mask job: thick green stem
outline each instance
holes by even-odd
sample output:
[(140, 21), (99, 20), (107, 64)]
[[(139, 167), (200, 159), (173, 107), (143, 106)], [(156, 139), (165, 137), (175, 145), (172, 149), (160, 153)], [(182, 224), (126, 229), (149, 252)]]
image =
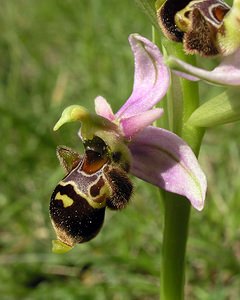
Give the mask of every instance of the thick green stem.
[[(188, 227), (190, 215), (190, 202), (184, 197), (166, 192), (163, 193), (164, 209), (164, 225), (161, 268), (160, 295), (160, 300), (184, 300), (185, 269), (185, 257), (188, 232)], [(198, 86), (195, 82), (191, 82), (181, 78), (173, 74), (172, 79), (172, 85), (168, 95), (168, 109), (169, 129), (175, 132), (185, 140), (197, 155), (199, 151), (203, 134), (203, 130), (195, 127), (186, 126), (185, 123), (192, 113), (199, 105), (199, 99)], [(163, 43), (167, 53), (186, 61), (194, 63), (194, 58), (187, 56), (182, 52), (181, 45), (171, 42)]]
[(185, 265), (185, 254), (188, 231), (188, 227), (190, 212), (190, 204), (185, 198), (171, 193), (166, 192), (163, 196), (164, 202), (164, 230), (163, 237), (162, 256), (160, 288), (160, 300), (180, 300), (184, 299)]
[[(188, 227), (190, 215), (190, 202), (184, 197), (171, 193), (165, 192), (163, 193), (164, 211), (164, 223), (163, 236), (162, 255), (160, 281), (160, 300), (184, 300), (185, 271), (185, 259), (188, 231)], [(195, 141), (191, 136), (191, 143), (189, 142), (196, 154), (198, 154), (203, 134), (201, 130), (195, 137)], [(187, 137), (189, 132), (193, 132), (192, 128), (188, 131), (185, 127), (184, 132)]]

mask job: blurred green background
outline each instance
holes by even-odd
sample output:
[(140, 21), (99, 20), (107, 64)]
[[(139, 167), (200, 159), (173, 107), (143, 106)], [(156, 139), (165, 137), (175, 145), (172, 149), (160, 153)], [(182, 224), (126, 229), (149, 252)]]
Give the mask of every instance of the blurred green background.
[[(133, 61), (127, 38), (130, 33), (137, 32), (151, 39), (151, 27), (147, 18), (132, 1), (48, 0), (35, 1), (25, 0), (1, 0), (0, 21), (0, 112), (1, 116), (0, 219), (0, 296), (1, 300), (24, 299), (54, 299), (138, 300), (158, 299), (162, 227), (162, 206), (158, 198), (158, 189), (134, 178), (135, 194), (128, 208), (118, 214), (108, 211), (104, 227), (97, 238), (86, 244), (79, 245), (66, 255), (51, 254), (51, 241), (54, 237), (48, 214), (49, 199), (54, 187), (64, 174), (58, 163), (55, 153), (56, 145), (63, 144), (81, 150), (81, 144), (76, 134), (78, 124), (68, 124), (54, 134), (52, 128), (65, 106), (77, 103), (93, 109), (93, 99), (99, 94), (109, 99), (115, 112), (130, 95), (133, 81)], [(239, 147), (240, 137), (240, 123), (210, 129), (205, 136), (200, 161), (208, 177), (209, 186), (206, 206), (202, 213), (192, 211), (187, 259), (187, 299), (214, 300), (239, 299), (240, 291), (240, 155)], [(211, 89), (205, 84), (200, 84), (203, 101), (218, 91), (215, 87)]]

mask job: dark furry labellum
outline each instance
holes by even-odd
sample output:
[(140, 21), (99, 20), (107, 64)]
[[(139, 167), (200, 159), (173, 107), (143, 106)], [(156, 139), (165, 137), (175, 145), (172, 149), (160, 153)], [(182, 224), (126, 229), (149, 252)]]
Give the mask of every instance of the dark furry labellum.
[(115, 157), (120, 157), (120, 154), (111, 152), (105, 143), (99, 137), (95, 137), (90, 141), (84, 141), (85, 151), (83, 157), (71, 149), (64, 146), (57, 149), (57, 154), (60, 162), (68, 173), (58, 184), (52, 195), (50, 203), (50, 214), (52, 223), (58, 239), (58, 246), (63, 245), (70, 249), (77, 243), (82, 243), (90, 240), (96, 236), (100, 230), (104, 221), (105, 209), (107, 207), (114, 210), (118, 210), (124, 208), (131, 198), (133, 187), (127, 173), (129, 168), (127, 163), (125, 170)]
[(165, 36), (171, 40), (178, 42), (182, 42), (184, 33), (181, 29), (176, 26), (175, 21), (175, 17), (176, 13), (184, 8), (189, 2), (189, 0), (185, 0), (181, 1), (177, 0), (168, 0), (164, 2), (164, 3), (160, 8), (157, 13), (158, 19), (159, 24)]
[(220, 54), (222, 51), (218, 39), (218, 34), (223, 35), (225, 30), (223, 21), (225, 16), (230, 9), (230, 8), (226, 3), (221, 0), (199, 0), (191, 1), (187, 0), (183, 1), (171, 0), (167, 0), (158, 11), (158, 16), (159, 24), (162, 29), (164, 34), (171, 40), (179, 42), (183, 42), (183, 46), (186, 53), (191, 54), (198, 54), (202, 56), (212, 56)]

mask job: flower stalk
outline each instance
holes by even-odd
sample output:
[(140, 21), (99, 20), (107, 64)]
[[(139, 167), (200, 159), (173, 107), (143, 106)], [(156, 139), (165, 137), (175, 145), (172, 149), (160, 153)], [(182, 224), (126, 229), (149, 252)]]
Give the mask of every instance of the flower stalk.
[(161, 267), (160, 280), (160, 300), (183, 300), (184, 298), (185, 267), (185, 256), (188, 231), (188, 226), (190, 214), (190, 205), (188, 201), (181, 196), (171, 193), (165, 192), (163, 193), (164, 211), (164, 225)]
[[(188, 227), (190, 215), (190, 204), (185, 197), (164, 191), (162, 195), (164, 206), (164, 225), (163, 238), (160, 283), (160, 300), (184, 300), (185, 271), (185, 258), (188, 233)], [(172, 73), (172, 87), (167, 95), (168, 107), (168, 112), (170, 116), (169, 128), (185, 140), (192, 149), (196, 156), (198, 155), (204, 131), (203, 129), (186, 124), (187, 120), (199, 105), (199, 101), (198, 84), (179, 77)], [(187, 56), (183, 53), (181, 45), (168, 41), (163, 40), (163, 45), (167, 54), (171, 54), (180, 59), (189, 63), (194, 64), (194, 57)]]

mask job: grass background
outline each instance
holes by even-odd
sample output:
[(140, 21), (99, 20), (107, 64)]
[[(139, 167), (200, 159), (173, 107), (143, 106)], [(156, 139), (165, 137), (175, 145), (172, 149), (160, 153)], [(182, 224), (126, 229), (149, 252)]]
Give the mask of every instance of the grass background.
[[(0, 296), (2, 300), (25, 299), (51, 299), (55, 300), (90, 299), (138, 300), (158, 299), (160, 261), (162, 229), (162, 206), (158, 198), (158, 190), (152, 186), (134, 178), (135, 194), (128, 208), (120, 213), (108, 212), (104, 227), (96, 239), (86, 244), (80, 245), (66, 255), (51, 254), (51, 241), (54, 237), (48, 214), (49, 199), (53, 189), (63, 174), (55, 155), (56, 145), (64, 144), (77, 149), (82, 149), (76, 134), (77, 124), (66, 125), (57, 133), (52, 133), (52, 128), (65, 106), (76, 103), (92, 108), (94, 97), (100, 94), (109, 99), (115, 112), (130, 94), (133, 80), (133, 61), (127, 38), (130, 33), (136, 32), (151, 38), (151, 27), (148, 20), (136, 6), (134, 1), (46, 0), (35, 1), (23, 0), (2, 1), (0, 13), (0, 111), (1, 117), (0, 134), (1, 138), (0, 199)], [(187, 260), (187, 299), (214, 300), (239, 299), (240, 291), (240, 178), (239, 123), (212, 128), (205, 136), (200, 161), (208, 177), (209, 186), (206, 206), (203, 212), (192, 211)], [(202, 83), (201, 87), (203, 100), (209, 98), (212, 91), (217, 91)]]

